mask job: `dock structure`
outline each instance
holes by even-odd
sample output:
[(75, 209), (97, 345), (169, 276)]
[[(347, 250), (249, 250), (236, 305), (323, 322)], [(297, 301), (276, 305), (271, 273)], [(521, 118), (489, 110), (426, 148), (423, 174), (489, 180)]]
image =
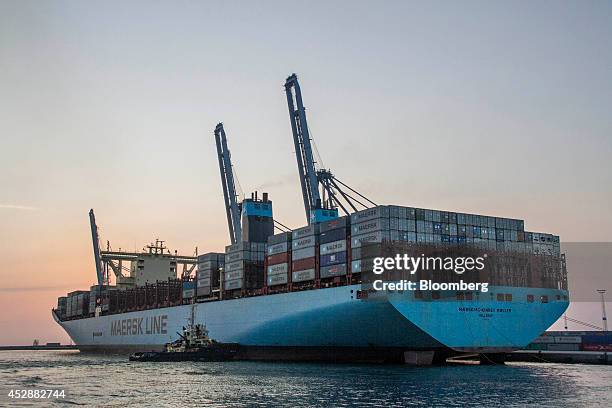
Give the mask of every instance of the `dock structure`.
[(54, 344), (50, 345), (36, 345), (38, 346), (30, 345), (24, 345), (4, 346), (0, 346), (0, 351), (17, 351), (40, 350), (78, 350), (78, 347), (75, 345), (67, 345)]
[(612, 353), (604, 351), (555, 351), (533, 350), (522, 350), (507, 354), (506, 361), (545, 363), (582, 364), (597, 364), (612, 365)]
[(574, 363), (597, 364), (612, 364), (612, 332), (603, 330), (598, 331), (547, 331), (537, 338), (523, 350), (508, 354), (507, 361), (518, 361), (552, 363)]

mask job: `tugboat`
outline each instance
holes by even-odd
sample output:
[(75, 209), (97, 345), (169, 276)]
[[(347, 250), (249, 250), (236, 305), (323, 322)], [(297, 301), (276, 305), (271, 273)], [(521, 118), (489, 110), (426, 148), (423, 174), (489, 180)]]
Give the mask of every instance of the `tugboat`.
[(136, 352), (129, 357), (130, 361), (148, 362), (201, 361), (226, 361), (234, 359), (239, 350), (239, 343), (221, 343), (209, 338), (208, 331), (203, 324), (193, 324), (194, 316), (194, 307), (192, 307), (192, 312), (190, 322), (187, 327), (183, 327), (183, 334), (177, 333), (180, 337), (176, 341), (165, 344), (163, 352)]

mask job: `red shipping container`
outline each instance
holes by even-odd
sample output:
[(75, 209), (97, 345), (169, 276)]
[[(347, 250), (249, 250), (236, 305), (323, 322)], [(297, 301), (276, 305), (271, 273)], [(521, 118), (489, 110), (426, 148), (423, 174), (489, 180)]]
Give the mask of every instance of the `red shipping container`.
[(312, 258), (307, 258), (299, 260), (292, 262), (292, 271), (298, 271), (315, 268), (315, 263), (316, 257), (310, 257)]
[(288, 252), (284, 252), (282, 253), (275, 254), (267, 257), (268, 265), (273, 265), (288, 262), (289, 256), (288, 257)]
[(582, 344), (582, 350), (585, 351), (602, 351), (611, 352), (612, 350), (612, 344)]

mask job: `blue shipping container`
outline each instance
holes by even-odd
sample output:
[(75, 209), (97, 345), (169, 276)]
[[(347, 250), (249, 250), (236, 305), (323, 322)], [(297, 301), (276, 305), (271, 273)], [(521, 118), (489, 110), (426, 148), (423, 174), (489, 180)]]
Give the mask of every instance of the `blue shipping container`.
[(332, 242), (340, 240), (346, 239), (347, 235), (347, 232), (346, 228), (339, 228), (341, 229), (337, 229), (324, 232), (320, 233), (319, 240), (320, 244), (323, 244)]
[(585, 344), (599, 344), (603, 345), (612, 344), (612, 334), (605, 334), (601, 333), (603, 334), (590, 334), (582, 336), (582, 342)]
[(186, 281), (184, 282), (183, 283), (183, 288), (184, 290), (189, 289), (195, 289), (196, 287), (196, 282), (194, 281)]
[(345, 252), (339, 252), (334, 254), (322, 255), (320, 258), (320, 265), (321, 267), (333, 265), (343, 263), (345, 263), (347, 259), (347, 253)]

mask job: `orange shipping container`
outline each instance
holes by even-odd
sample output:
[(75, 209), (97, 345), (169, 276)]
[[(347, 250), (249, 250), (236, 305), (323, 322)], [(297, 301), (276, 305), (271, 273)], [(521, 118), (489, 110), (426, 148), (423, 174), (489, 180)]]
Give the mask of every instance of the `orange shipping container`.
[(268, 265), (274, 265), (288, 262), (289, 257), (287, 252), (271, 255), (267, 257)]
[(315, 257), (310, 257), (312, 258), (307, 258), (295, 261), (292, 264), (292, 271), (298, 271), (315, 268)]

